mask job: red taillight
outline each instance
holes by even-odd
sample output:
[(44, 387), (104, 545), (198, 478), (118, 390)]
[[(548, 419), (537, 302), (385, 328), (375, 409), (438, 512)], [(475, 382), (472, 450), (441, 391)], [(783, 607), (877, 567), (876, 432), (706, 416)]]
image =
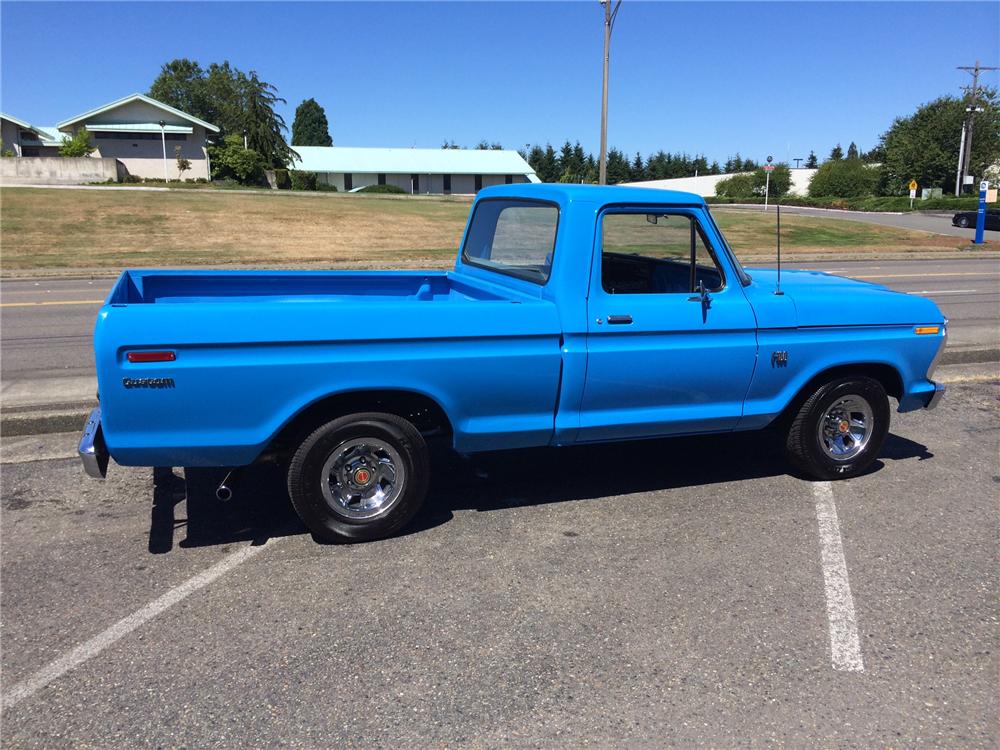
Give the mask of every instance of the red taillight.
[(126, 357), (130, 363), (170, 362), (176, 361), (176, 354), (172, 351), (141, 351), (137, 352), (129, 352)]

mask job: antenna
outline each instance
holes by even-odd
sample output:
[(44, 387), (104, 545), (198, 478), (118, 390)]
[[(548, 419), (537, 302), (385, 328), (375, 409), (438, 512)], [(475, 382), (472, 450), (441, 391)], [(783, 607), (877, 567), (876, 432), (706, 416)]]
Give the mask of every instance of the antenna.
[(781, 241), (780, 218), (780, 200), (776, 200), (775, 204), (777, 220), (777, 229), (776, 233), (777, 245), (777, 273), (776, 288), (774, 292), (775, 295), (784, 295), (780, 288), (781, 260)]

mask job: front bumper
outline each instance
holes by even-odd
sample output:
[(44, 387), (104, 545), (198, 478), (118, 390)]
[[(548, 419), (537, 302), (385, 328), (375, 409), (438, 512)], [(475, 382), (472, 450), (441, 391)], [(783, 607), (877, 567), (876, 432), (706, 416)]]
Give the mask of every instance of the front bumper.
[(934, 390), (932, 395), (925, 407), (927, 409), (935, 409), (946, 392), (946, 385), (934, 381), (930, 381), (934, 384)]
[(93, 410), (88, 418), (79, 446), (78, 451), (86, 473), (91, 477), (101, 479), (106, 477), (109, 460), (109, 453), (104, 438), (101, 423), (102, 412), (100, 406)]

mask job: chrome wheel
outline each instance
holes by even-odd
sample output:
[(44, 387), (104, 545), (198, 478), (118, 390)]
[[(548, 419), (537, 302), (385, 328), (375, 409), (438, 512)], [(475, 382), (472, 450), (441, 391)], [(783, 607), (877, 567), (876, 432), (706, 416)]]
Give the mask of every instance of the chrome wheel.
[(398, 451), (388, 443), (378, 438), (370, 437), (352, 439), (340, 444), (327, 458), (321, 474), (322, 492), (327, 502), (335, 513), (352, 520), (369, 519), (387, 512), (400, 497), (406, 478), (404, 463)]
[(818, 428), (818, 437), (820, 445), (828, 456), (837, 461), (848, 461), (859, 455), (867, 445), (874, 430), (874, 421), (872, 409), (867, 400), (857, 395), (848, 395), (840, 398), (830, 405), (819, 421)]

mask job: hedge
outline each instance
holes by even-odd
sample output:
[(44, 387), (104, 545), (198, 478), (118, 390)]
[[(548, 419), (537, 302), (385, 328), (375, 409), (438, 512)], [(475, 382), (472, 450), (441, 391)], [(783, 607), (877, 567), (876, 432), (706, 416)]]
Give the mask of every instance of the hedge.
[[(910, 199), (905, 196), (878, 197), (868, 196), (855, 198), (786, 196), (779, 201), (783, 205), (874, 212), (910, 212)], [(953, 197), (927, 200), (914, 199), (912, 211), (958, 211), (975, 210), (978, 205), (978, 198), (972, 196), (957, 198)], [(706, 197), (705, 201), (710, 204), (724, 205), (731, 204), (763, 204), (764, 200), (758, 197), (746, 198)], [(775, 202), (773, 198), (768, 202), (771, 206)]]
[(363, 193), (401, 194), (408, 194), (407, 191), (395, 185), (387, 184), (376, 184), (367, 186), (360, 189), (356, 192)]

